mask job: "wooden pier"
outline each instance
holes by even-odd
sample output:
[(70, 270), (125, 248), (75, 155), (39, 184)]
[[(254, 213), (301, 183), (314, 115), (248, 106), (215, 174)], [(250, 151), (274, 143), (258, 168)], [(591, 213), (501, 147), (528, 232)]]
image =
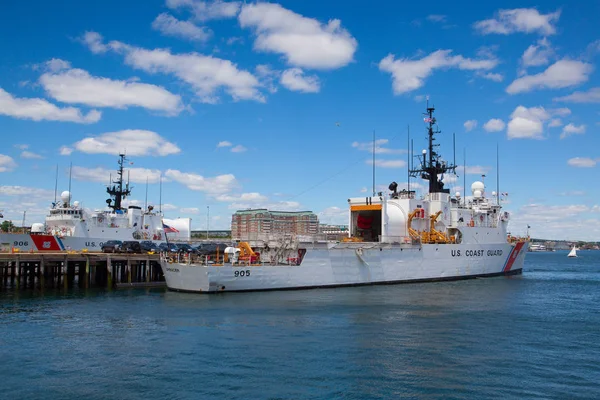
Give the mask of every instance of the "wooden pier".
[(165, 287), (164, 276), (160, 266), (158, 254), (116, 254), (77, 252), (38, 252), (34, 253), (0, 253), (0, 289), (30, 289), (61, 288), (68, 289), (76, 287), (83, 288), (108, 288), (147, 287)]

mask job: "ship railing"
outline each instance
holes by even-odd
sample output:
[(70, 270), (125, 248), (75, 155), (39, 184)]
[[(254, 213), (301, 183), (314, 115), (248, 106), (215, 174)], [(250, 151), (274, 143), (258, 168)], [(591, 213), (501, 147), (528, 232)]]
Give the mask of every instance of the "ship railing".
[(414, 240), (409, 236), (386, 235), (379, 235), (379, 242), (383, 243), (398, 244), (412, 244)]
[(329, 233), (307, 234), (285, 233), (276, 233), (272, 234), (268, 233), (251, 233), (233, 237), (233, 240), (251, 242), (257, 242), (272, 243), (279, 242), (283, 240), (290, 242), (312, 243), (319, 242), (338, 241), (348, 236), (347, 232), (343, 233)]
[(474, 218), (472, 225), (470, 220), (469, 220), (462, 222), (455, 222), (451, 227), (459, 228), (462, 227), (478, 227), (491, 228), (495, 228), (499, 227), (497, 221), (484, 222), (478, 221), (477, 222)]

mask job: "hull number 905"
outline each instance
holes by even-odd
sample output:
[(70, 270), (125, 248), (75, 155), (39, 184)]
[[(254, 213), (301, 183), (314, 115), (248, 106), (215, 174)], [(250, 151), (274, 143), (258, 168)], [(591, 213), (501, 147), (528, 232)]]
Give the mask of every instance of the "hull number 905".
[(234, 271), (234, 276), (237, 277), (249, 277), (250, 275), (250, 270), (245, 270), (237, 271), (238, 270)]

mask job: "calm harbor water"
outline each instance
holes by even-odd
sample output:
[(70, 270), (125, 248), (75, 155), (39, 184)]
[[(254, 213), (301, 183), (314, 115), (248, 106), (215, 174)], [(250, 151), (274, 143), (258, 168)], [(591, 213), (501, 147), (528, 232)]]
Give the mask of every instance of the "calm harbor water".
[(568, 259), (565, 252), (527, 254), (524, 275), (453, 282), (297, 291), (208, 295), (182, 294), (161, 290), (45, 292), (37, 293), (0, 292), (0, 392), (5, 399), (230, 399), (323, 399), (460, 398), (493, 399), (520, 398), (595, 399), (600, 395), (600, 251), (579, 251), (580, 258)]

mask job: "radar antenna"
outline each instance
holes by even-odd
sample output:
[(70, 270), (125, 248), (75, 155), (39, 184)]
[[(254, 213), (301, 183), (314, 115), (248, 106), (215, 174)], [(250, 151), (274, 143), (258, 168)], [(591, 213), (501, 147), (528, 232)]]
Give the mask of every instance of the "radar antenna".
[[(427, 104), (424, 122), (428, 123), (427, 129), (428, 135), (428, 150), (423, 150), (422, 157), (419, 157), (421, 165), (415, 169), (410, 169), (410, 176), (415, 177), (420, 177), (429, 182), (429, 193), (449, 193), (450, 189), (444, 189), (444, 184), (442, 180), (445, 173), (450, 172), (455, 173), (456, 167), (455, 163), (451, 164), (443, 161), (435, 150), (436, 147), (439, 147), (439, 144), (434, 144), (435, 140), (434, 135), (442, 132), (437, 128), (437, 120), (433, 115), (435, 108), (431, 107)], [(442, 178), (437, 177), (442, 176)]]
[(124, 154), (119, 154), (119, 161), (118, 159), (119, 168), (117, 171), (118, 176), (117, 180), (110, 182), (117, 185), (107, 186), (107, 192), (112, 198), (106, 200), (108, 207), (112, 208), (115, 212), (122, 209), (122, 202), (131, 192), (128, 181), (126, 184), (124, 189), (123, 184), (123, 172), (124, 168), (123, 166), (126, 159)]

